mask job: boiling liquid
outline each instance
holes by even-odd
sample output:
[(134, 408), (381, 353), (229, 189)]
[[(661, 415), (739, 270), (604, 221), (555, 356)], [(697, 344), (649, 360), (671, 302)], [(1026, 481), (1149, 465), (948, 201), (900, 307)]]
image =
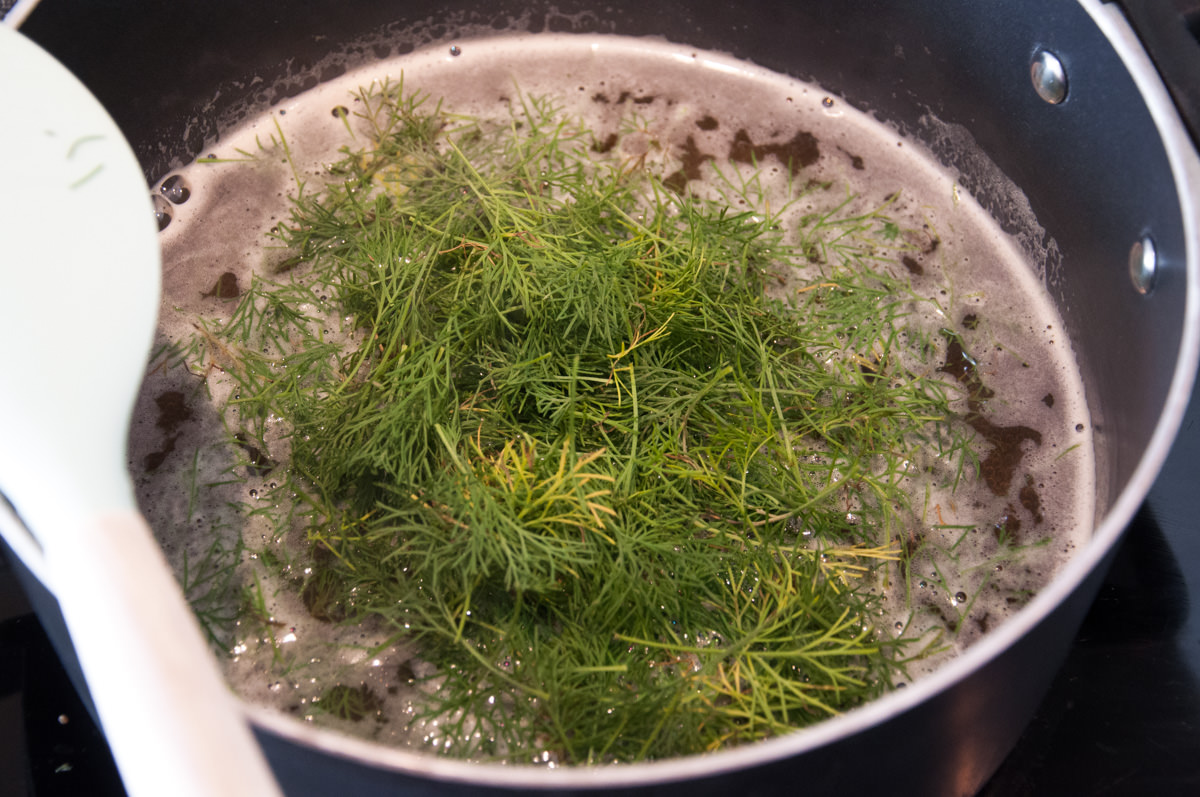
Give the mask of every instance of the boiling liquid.
[[(211, 152), (219, 162), (197, 163), (169, 176), (163, 185), (165, 278), (160, 334), (163, 343), (181, 346), (196, 337), (198, 320), (228, 318), (238, 292), (288, 254), (272, 247), (267, 232), (286, 219), (298, 179), (312, 192), (343, 145), (364, 146), (365, 136), (349, 142), (345, 119), (354, 120), (354, 90), (386, 78), (437, 98), (452, 112), (483, 118), (504, 117), (519, 94), (554, 97), (567, 115), (580, 117), (612, 157), (656, 167), (678, 190), (713, 195), (713, 164), (727, 172), (761, 172), (762, 204), (784, 208), (800, 186), (828, 182), (832, 189), (807, 195), (781, 220), (784, 229), (853, 195), (850, 208), (866, 212), (891, 200), (886, 214), (907, 232), (908, 251), (883, 252), (876, 268), (909, 279), (917, 292), (933, 299), (911, 323), (942, 346), (928, 361), (903, 363), (914, 373), (943, 368), (947, 384), (962, 378), (955, 410), (967, 413), (966, 380), (979, 378), (992, 392), (975, 446), (987, 476), (958, 483), (932, 453), (905, 478), (913, 506), (904, 544), (941, 554), (915, 557), (910, 575), (872, 588), (884, 594), (880, 633), (929, 638), (941, 626), (946, 651), (910, 666), (912, 678), (926, 673), (1019, 609), (1088, 535), (1094, 515), (1091, 431), (1083, 391), (1062, 324), (1040, 281), (1040, 270), (919, 146), (815, 87), (718, 55), (671, 45), (622, 38), (539, 35), (475, 41), (414, 53), (320, 86), (223, 135)], [(288, 510), (275, 482), (287, 459), (286, 423), (272, 418), (266, 453), (244, 441), (240, 468), (220, 417), (236, 389), (221, 369), (193, 363), (191, 369), (158, 367), (146, 378), (132, 437), (133, 468), (140, 504), (193, 598), (216, 589), (196, 606), (215, 620), (231, 611), (226, 587), (244, 590), (259, 619), (238, 621), (226, 673), (244, 698), (392, 744), (444, 750), (455, 742), (432, 725), (407, 721), (421, 692), (414, 682), (438, 670), (403, 641), (382, 647), (393, 630), (374, 626), (338, 627), (312, 618), (298, 596), (308, 562), (301, 534), (283, 534), (257, 509)], [(371, 707), (376, 721), (341, 722), (313, 710), (314, 699), (334, 683), (365, 684), (381, 702)], [(1019, 557), (1007, 557), (998, 539), (1005, 534), (1032, 548)], [(247, 562), (223, 571), (238, 538), (245, 540)], [(801, 266), (796, 279), (813, 279), (817, 266)], [(962, 336), (957, 354), (942, 328)], [(237, 429), (236, 408), (230, 408), (227, 426)], [(344, 334), (333, 317), (329, 335)]]

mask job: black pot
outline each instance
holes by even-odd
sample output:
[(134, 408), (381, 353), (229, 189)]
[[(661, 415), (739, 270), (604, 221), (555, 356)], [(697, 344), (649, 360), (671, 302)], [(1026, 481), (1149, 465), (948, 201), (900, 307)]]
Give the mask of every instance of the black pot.
[[(1093, 540), (1025, 609), (937, 675), (819, 727), (757, 745), (679, 762), (556, 771), (473, 766), (373, 748), (248, 709), (260, 740), (287, 794), (498, 791), (759, 792), (970, 794), (998, 767), (1037, 705), (1095, 594), (1123, 529), (1153, 481), (1179, 423), (1194, 378), (1200, 334), (1200, 164), (1169, 95), (1116, 7), (1099, 1), (1027, 0), (1000, 3), (858, 0), (832, 2), (642, 3), (613, 0), (595, 7), (579, 2), (295, 2), (290, 4), (102, 2), (79, 4), (45, 0), (22, 29), (77, 73), (108, 108), (137, 151), (150, 182), (201, 153), (228, 124), (373, 59), (508, 29), (653, 35), (727, 53), (821, 85), (931, 150), (1027, 250), (1048, 252), (1049, 288), (1079, 355), (1095, 429), (1099, 515)], [(1043, 51), (1054, 55), (1066, 71), (1066, 100), (1052, 104), (1035, 90), (1030, 67)], [(1040, 227), (1026, 221), (1010, 187), (1019, 186)]]

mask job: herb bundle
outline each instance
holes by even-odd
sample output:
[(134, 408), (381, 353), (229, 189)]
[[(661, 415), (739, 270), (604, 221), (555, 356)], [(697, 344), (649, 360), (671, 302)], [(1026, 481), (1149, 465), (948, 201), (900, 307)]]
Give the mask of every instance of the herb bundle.
[[(968, 433), (950, 415), (945, 383), (912, 367), (928, 342), (907, 320), (921, 300), (905, 283), (871, 266), (878, 248), (899, 245), (898, 227), (880, 211), (853, 217), (815, 214), (786, 230), (782, 211), (733, 212), (730, 202), (679, 196), (648, 166), (599, 156), (588, 133), (542, 100), (519, 98), (507, 124), (455, 117), (390, 84), (362, 91), (350, 133), (357, 138), (326, 184), (296, 196), (291, 220), (276, 231), (290, 255), (273, 279), (257, 278), (229, 320), (204, 334), (238, 384), (238, 416), (261, 441), (266, 418), (277, 415), (289, 425), (288, 521), (304, 526), (315, 564), (302, 590), (313, 616), (352, 622), (371, 615), (418, 643), (440, 671), (418, 716), (437, 718), (454, 754), (485, 760), (628, 761), (692, 753), (775, 735), (857, 705), (885, 690), (905, 664), (900, 642), (874, 626), (880, 593), (905, 555), (906, 476), (930, 446), (961, 465)], [(318, 310), (326, 305), (350, 324), (338, 332)], [(754, 182), (720, 177), (726, 195)], [(830, 190), (812, 184), (795, 195)]]

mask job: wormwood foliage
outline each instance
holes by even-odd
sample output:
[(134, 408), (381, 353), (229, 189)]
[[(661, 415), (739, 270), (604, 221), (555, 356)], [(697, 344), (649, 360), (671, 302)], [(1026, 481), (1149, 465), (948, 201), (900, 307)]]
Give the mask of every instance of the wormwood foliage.
[[(872, 244), (896, 239), (896, 225), (878, 212), (839, 225), (814, 217), (801, 232), (782, 230), (778, 214), (746, 212), (670, 192), (650, 169), (592, 155), (589, 136), (543, 100), (516, 99), (507, 125), (452, 117), (396, 86), (381, 85), (361, 93), (354, 138), (327, 185), (303, 190), (279, 236), (291, 253), (283, 273), (255, 282), (228, 324), (214, 332), (226, 370), (238, 380), (240, 418), (282, 417), (291, 428), (290, 484), (326, 590), (339, 584), (350, 620), (372, 614), (419, 641), (444, 680), (418, 714), (439, 719), (459, 755), (526, 761), (544, 750), (561, 763), (662, 758), (767, 737), (853, 707), (886, 689), (902, 660), (896, 643), (872, 626), (873, 594), (902, 553), (900, 516), (908, 502), (898, 486), (914, 448), (952, 434), (943, 384), (901, 366), (906, 316), (920, 300), (904, 284), (870, 267)], [(323, 297), (351, 326), (348, 345), (336, 340), (319, 312)], [(795, 279), (817, 251), (825, 263), (811, 283)]]

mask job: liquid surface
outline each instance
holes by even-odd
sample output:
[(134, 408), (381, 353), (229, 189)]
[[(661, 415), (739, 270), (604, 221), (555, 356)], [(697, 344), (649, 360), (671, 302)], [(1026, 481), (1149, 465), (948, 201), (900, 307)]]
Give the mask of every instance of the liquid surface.
[[(657, 164), (670, 188), (714, 196), (714, 167), (760, 171), (762, 203), (784, 207), (802, 184), (826, 183), (833, 188), (796, 204), (784, 227), (850, 199), (849, 209), (865, 212), (882, 205), (907, 235), (877, 266), (931, 299), (912, 324), (936, 344), (924, 360), (904, 363), (911, 371), (936, 372), (958, 392), (954, 407), (975, 431), (978, 478), (953, 479), (936, 460), (912, 463), (911, 504), (904, 544), (917, 553), (907, 582), (884, 590), (881, 630), (929, 641), (939, 628), (935, 654), (909, 665), (909, 676), (918, 678), (1017, 611), (1087, 536), (1094, 513), (1090, 424), (1069, 341), (1038, 279), (1038, 270), (939, 166), (907, 140), (813, 87), (720, 56), (638, 40), (540, 35), (476, 42), (416, 53), (325, 84), (226, 134), (212, 152), (215, 162), (197, 163), (165, 178), (163, 185), (165, 284), (160, 333), (162, 344), (180, 346), (195, 337), (200, 319), (226, 318), (254, 273), (267, 273), (288, 255), (272, 246), (267, 232), (287, 218), (297, 179), (318, 183), (345, 143), (354, 89), (387, 77), (440, 99), (453, 112), (484, 118), (502, 116), (517, 93), (551, 96), (590, 127), (598, 149), (622, 160)], [(340, 627), (312, 616), (296, 589), (307, 567), (299, 541), (278, 534), (267, 515), (281, 501), (274, 489), (287, 459), (286, 425), (279, 421), (263, 447), (246, 438), (227, 444), (237, 424), (221, 414), (234, 395), (232, 380), (210, 364), (168, 368), (163, 361), (147, 376), (132, 434), (132, 467), (140, 503), (199, 611), (231, 654), (226, 670), (238, 693), (250, 701), (387, 743), (443, 751), (455, 740), (432, 723), (408, 721), (421, 699), (422, 678), (436, 675), (438, 665), (381, 626)], [(367, 721), (333, 717), (313, 704), (334, 683), (364, 688)], [(232, 619), (248, 603), (262, 622)], [(796, 281), (814, 278), (801, 267)]]

